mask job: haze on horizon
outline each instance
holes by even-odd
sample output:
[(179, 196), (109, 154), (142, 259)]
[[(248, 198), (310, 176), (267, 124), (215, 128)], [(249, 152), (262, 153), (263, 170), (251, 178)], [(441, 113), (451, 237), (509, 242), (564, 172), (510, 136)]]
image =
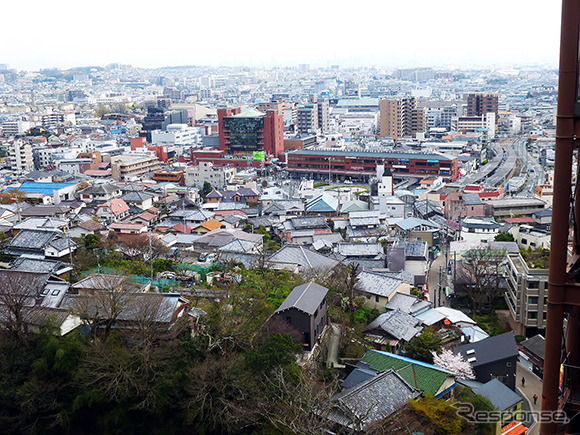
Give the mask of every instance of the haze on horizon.
[(96, 8), (70, 0), (41, 1), (33, 0), (28, 2), (11, 2), (4, 5), (3, 44), (0, 50), (0, 62), (21, 70), (33, 70), (52, 67), (65, 68), (90, 65), (105, 65), (113, 62), (148, 68), (182, 65), (201, 65), (294, 66), (304, 62), (316, 67), (337, 64), (347, 67), (357, 66), (398, 67), (430, 66), (452, 68), (485, 67), (513, 67), (523, 65), (558, 66), (561, 3), (538, 0), (491, 0), (474, 3), (463, 0), (445, 0), (438, 2), (419, 0), (413, 2), (365, 0), (343, 5), (326, 0), (296, 0), (290, 3), (261, 0), (209, 2), (145, 2), (101, 0)]

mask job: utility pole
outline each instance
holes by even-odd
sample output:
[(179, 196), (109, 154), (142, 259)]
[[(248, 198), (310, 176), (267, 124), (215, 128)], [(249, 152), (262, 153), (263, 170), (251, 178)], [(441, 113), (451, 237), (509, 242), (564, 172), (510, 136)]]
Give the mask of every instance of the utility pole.
[(152, 244), (152, 237), (151, 230), (149, 230), (149, 246), (150, 266), (150, 272), (151, 286), (153, 286), (153, 263)]
[(441, 301), (442, 283), (442, 266), (439, 266), (439, 275), (438, 294), (438, 301), (437, 306), (440, 307), (441, 305)]

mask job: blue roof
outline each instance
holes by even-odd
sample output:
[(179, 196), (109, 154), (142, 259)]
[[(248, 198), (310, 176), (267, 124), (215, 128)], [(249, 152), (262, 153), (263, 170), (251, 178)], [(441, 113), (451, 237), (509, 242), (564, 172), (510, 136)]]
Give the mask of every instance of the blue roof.
[[(368, 350), (365, 354), (371, 353), (375, 353), (387, 356), (396, 359), (412, 364), (440, 371), (445, 372), (452, 374), (452, 372), (441, 367), (417, 360), (399, 355), (384, 351), (374, 350)], [(364, 357), (360, 359), (364, 359)]]
[(23, 183), (20, 187), (16, 187), (12, 186), (5, 188), (4, 192), (17, 188), (16, 189), (29, 193), (40, 193), (52, 195), (54, 191), (74, 185), (76, 183), (58, 183), (30, 182), (28, 181)]
[(524, 399), (521, 397), (500, 381), (495, 378), (481, 386), (473, 388), (474, 394), (482, 395), (490, 400), (494, 406), (498, 408), (499, 411), (505, 411)]

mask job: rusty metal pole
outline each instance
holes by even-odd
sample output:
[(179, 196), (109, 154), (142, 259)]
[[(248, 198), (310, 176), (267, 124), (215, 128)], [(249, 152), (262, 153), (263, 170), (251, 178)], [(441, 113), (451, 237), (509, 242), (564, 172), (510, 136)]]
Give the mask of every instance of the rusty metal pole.
[[(580, 0), (562, 0), (562, 16), (557, 117), (554, 176), (554, 187), (548, 297), (542, 401), (542, 411), (558, 411), (559, 377), (561, 361), (564, 313), (566, 307), (565, 294), (565, 287), (568, 281), (567, 267), (572, 168), (575, 134), (575, 124), (574, 105), (577, 95), (578, 55), (578, 28), (580, 16)], [(540, 426), (540, 433), (545, 435), (558, 433), (557, 423), (543, 422)]]

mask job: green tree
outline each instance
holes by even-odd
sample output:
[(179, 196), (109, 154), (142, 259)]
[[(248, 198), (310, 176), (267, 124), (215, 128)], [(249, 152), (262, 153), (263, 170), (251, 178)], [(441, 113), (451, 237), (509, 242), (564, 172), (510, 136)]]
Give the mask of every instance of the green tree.
[(213, 189), (210, 183), (206, 181), (205, 181), (202, 188), (200, 192), (200, 194), (204, 199)]
[(432, 328), (425, 328), (421, 333), (409, 341), (405, 346), (405, 350), (408, 357), (414, 359), (433, 364), (433, 357), (432, 352), (439, 353), (441, 352), (442, 340), (434, 334)]
[(278, 366), (288, 366), (294, 363), (296, 359), (295, 355), (301, 351), (301, 347), (293, 342), (291, 335), (287, 334), (277, 334), (265, 340), (265, 341), (257, 350), (251, 351), (246, 354), (246, 360), (249, 366), (254, 369), (267, 371)]
[(513, 242), (514, 240), (514, 235), (508, 232), (502, 232), (500, 231), (494, 238), (495, 241), (506, 242)]

